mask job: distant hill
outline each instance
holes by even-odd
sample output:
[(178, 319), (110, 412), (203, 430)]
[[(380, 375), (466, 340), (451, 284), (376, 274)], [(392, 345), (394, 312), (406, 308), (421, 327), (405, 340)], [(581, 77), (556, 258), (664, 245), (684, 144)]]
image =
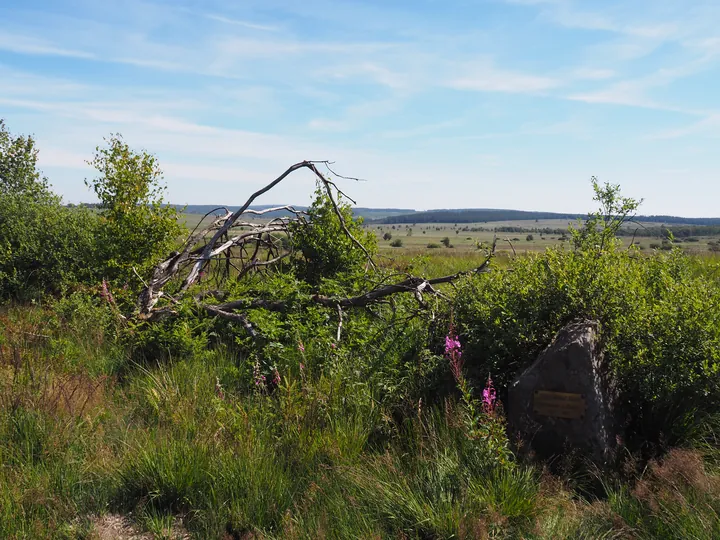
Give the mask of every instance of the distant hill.
[(571, 220), (587, 216), (579, 214), (566, 214), (547, 212), (538, 212), (501, 209), (445, 209), (411, 213), (404, 215), (396, 215), (383, 218), (373, 221), (377, 223), (389, 224), (422, 223), (474, 223), (500, 221), (536, 220), (543, 220), (556, 219)]
[[(353, 209), (355, 216), (361, 216), (367, 220), (375, 220), (387, 218), (394, 216), (407, 215), (415, 211), (411, 209), (385, 208), (367, 208), (358, 207)], [(223, 205), (187, 205), (184, 212), (188, 214), (195, 214), (204, 215)], [(249, 208), (255, 210), (263, 210), (274, 207), (283, 206), (283, 204), (277, 204), (273, 205), (253, 205)], [(286, 212), (273, 212), (265, 215), (268, 217), (276, 217)], [(294, 206), (298, 210), (306, 210), (307, 206)], [(239, 206), (226, 207), (231, 211), (237, 210)], [(172, 205), (181, 211), (184, 207), (181, 205)]]
[[(380, 224), (441, 223), (476, 223), (506, 221), (565, 220), (585, 219), (588, 214), (561, 213), (504, 209), (442, 209), (423, 211), (418, 212), (412, 209), (390, 208), (374, 208), (358, 207), (353, 209), (355, 215), (363, 217), (367, 223)], [(720, 226), (720, 218), (692, 218), (663, 215), (644, 215), (636, 216), (635, 220), (639, 222), (672, 225), (713, 226)], [(172, 205), (179, 210), (185, 209), (185, 214), (195, 214), (204, 215), (223, 205)], [(255, 210), (261, 210), (284, 205), (277, 204), (273, 205), (253, 205), (249, 208)], [(265, 217), (276, 217), (286, 212), (267, 213)], [(96, 203), (84, 203), (80, 205), (93, 208), (98, 207)], [(229, 211), (236, 211), (240, 206), (230, 206)], [(306, 210), (307, 206), (294, 206), (299, 210)]]
[[(540, 220), (571, 220), (587, 218), (587, 214), (566, 214), (562, 213), (525, 211), (502, 209), (446, 209), (410, 213), (403, 215), (392, 215), (373, 220), (373, 223), (380, 224), (436, 223), (476, 223), (501, 221)], [(635, 221), (667, 224), (700, 225), (720, 225), (720, 218), (687, 218), (674, 216), (656, 215), (636, 216)]]

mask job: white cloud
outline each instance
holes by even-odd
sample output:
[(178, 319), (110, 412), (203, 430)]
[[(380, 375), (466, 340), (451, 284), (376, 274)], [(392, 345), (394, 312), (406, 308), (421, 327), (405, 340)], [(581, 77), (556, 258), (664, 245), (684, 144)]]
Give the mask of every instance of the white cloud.
[(88, 167), (85, 161), (91, 157), (90, 154), (84, 154), (63, 149), (45, 146), (40, 151), (38, 155), (38, 161), (41, 168), (47, 167), (81, 169)]
[(720, 113), (716, 113), (707, 116), (701, 120), (685, 127), (661, 131), (649, 137), (651, 139), (675, 139), (697, 135), (713, 137), (720, 137)]
[(345, 121), (324, 119), (312, 119), (308, 124), (309, 128), (314, 130), (335, 132), (339, 132), (346, 131), (350, 129), (350, 125)]
[(274, 31), (279, 31), (279, 27), (270, 25), (266, 25), (232, 18), (214, 14), (203, 14), (208, 19), (227, 24), (234, 25), (256, 30), (276, 32)]
[(318, 69), (317, 74), (321, 77), (329, 77), (336, 80), (355, 80), (359, 79), (363, 81), (370, 80), (393, 89), (406, 89), (412, 87), (411, 78), (407, 73), (392, 70), (375, 62), (369, 61), (362, 61), (357, 63), (340, 62), (330, 67)]
[(84, 51), (61, 47), (49, 42), (31, 37), (4, 32), (0, 32), (0, 50), (23, 54), (53, 56), (71, 57), (85, 59), (91, 59), (96, 58), (94, 54)]
[(588, 80), (604, 80), (616, 77), (617, 76), (617, 72), (611, 69), (604, 69), (584, 67), (576, 69), (572, 74), (573, 78)]
[(458, 77), (452, 78), (444, 84), (449, 87), (460, 90), (517, 93), (535, 93), (555, 88), (561, 85), (561, 81), (552, 78), (532, 75), (498, 69), (491, 66), (484, 66), (471, 69), (471, 73)]

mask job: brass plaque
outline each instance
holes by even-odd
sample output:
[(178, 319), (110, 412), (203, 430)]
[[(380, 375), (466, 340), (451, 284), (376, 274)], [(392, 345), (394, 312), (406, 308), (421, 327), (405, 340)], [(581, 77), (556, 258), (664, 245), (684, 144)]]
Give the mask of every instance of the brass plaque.
[(571, 419), (583, 419), (585, 414), (586, 404), (583, 394), (579, 394), (547, 391), (534, 391), (534, 410), (535, 414), (547, 416)]

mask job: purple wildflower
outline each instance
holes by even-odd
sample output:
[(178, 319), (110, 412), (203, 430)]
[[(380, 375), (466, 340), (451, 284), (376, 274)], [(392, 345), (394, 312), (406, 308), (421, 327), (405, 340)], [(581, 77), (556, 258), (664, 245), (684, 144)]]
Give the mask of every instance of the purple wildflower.
[(301, 353), (303, 353), (305, 352), (305, 348), (302, 342), (303, 341), (298, 341), (298, 348)]
[(109, 288), (109, 284), (108, 284), (107, 280), (103, 279), (101, 287), (101, 297), (109, 303), (114, 304), (115, 301)]
[(277, 386), (279, 385), (281, 381), (281, 376), (276, 366), (274, 369), (274, 374), (273, 383)]
[(483, 407), (488, 414), (494, 412), (497, 393), (493, 385), (493, 382), (490, 376), (489, 376), (485, 387), (483, 391)]
[(459, 357), (461, 356), (461, 345), (457, 337), (453, 335), (451, 330), (450, 334), (446, 336), (445, 341), (445, 355), (449, 357), (455, 354)]
[(456, 381), (460, 381), (462, 377), (463, 362), (461, 359), (462, 354), (461, 345), (457, 337), (455, 335), (452, 326), (449, 332), (445, 339), (445, 356), (449, 360), (452, 373)]

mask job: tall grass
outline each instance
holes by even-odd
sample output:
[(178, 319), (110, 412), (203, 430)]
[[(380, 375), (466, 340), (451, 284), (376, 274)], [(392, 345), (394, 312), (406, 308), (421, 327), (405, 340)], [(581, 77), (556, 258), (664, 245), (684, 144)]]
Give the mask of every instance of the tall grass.
[[(515, 462), (503, 467), (489, 460), (483, 445), (468, 434), (463, 404), (449, 398), (428, 407), (416, 402), (414, 413), (402, 415), (367, 376), (354, 366), (352, 352), (337, 362), (307, 360), (308, 367), (285, 370), (278, 385), (258, 388), (239, 382), (252, 372), (252, 365), (229, 346), (168, 361), (131, 364), (131, 354), (117, 337), (115, 317), (103, 304), (77, 299), (54, 306), (6, 308), (0, 315), (0, 538), (93, 538), (96, 517), (109, 512), (132, 516), (138, 527), (163, 536), (178, 519), (195, 538), (712, 538), (720, 536), (720, 481), (713, 452), (718, 446), (712, 421), (696, 429), (691, 448), (675, 451), (641, 472), (606, 481), (605, 495), (587, 500), (565, 479), (553, 476), (536, 465)], [(425, 270), (440, 273), (456, 270), (434, 266), (431, 260)]]

